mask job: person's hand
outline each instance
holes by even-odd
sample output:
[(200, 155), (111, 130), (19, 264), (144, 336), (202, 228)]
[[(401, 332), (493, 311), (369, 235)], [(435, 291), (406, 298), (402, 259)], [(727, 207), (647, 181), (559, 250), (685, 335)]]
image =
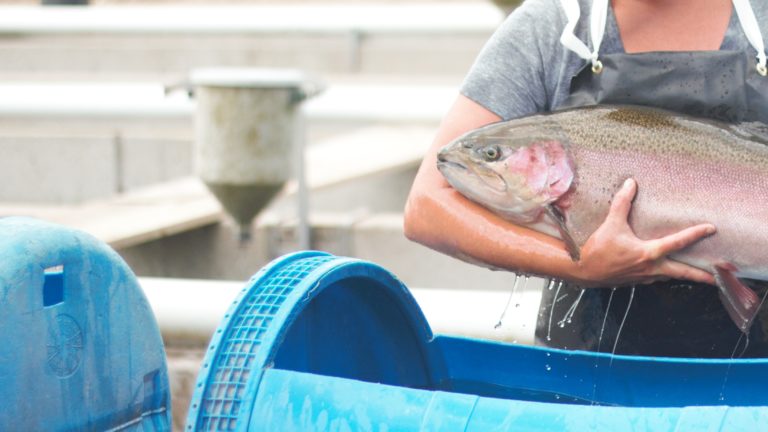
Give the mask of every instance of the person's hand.
[(614, 197), (608, 214), (605, 221), (589, 238), (581, 250), (581, 259), (578, 264), (581, 269), (582, 284), (586, 286), (618, 286), (634, 283), (642, 284), (667, 279), (682, 279), (713, 284), (715, 283), (713, 275), (700, 269), (666, 258), (671, 253), (677, 251), (715, 232), (715, 227), (710, 224), (703, 224), (690, 227), (676, 233), (655, 240), (642, 240), (635, 235), (628, 222), (628, 217), (637, 188), (636, 182), (632, 179), (628, 179)]

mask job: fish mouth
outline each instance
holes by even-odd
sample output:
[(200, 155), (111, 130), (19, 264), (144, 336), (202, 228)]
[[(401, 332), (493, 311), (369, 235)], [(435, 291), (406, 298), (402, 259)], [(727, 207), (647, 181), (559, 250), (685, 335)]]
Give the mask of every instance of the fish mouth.
[(468, 166), (455, 158), (449, 157), (446, 153), (441, 151), (437, 155), (437, 166), (440, 171), (444, 173), (448, 170), (469, 171)]
[[(506, 180), (498, 173), (491, 169), (473, 164), (466, 164), (462, 161), (453, 158), (449, 159), (442, 154), (438, 154), (437, 168), (450, 183), (455, 187), (460, 188), (455, 180), (462, 177), (474, 178), (474, 182), (484, 185), (497, 193), (505, 194), (508, 187)], [(457, 183), (463, 183), (461, 180)]]
[(461, 163), (453, 161), (443, 160), (439, 160), (437, 164), (438, 169), (442, 172), (443, 170), (450, 169), (454, 169), (464, 171), (468, 170), (467, 166)]

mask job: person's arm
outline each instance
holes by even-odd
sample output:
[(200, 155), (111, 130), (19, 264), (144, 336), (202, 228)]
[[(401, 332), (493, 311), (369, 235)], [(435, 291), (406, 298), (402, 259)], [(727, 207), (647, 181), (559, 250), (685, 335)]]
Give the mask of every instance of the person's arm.
[(713, 225), (699, 225), (657, 240), (644, 241), (635, 236), (628, 224), (627, 219), (636, 188), (634, 181), (629, 181), (615, 196), (607, 219), (582, 248), (580, 262), (572, 262), (561, 240), (511, 223), (463, 197), (446, 182), (436, 167), (437, 151), (454, 138), (467, 131), (500, 120), (498, 116), (469, 99), (460, 95), (443, 120), (432, 146), (425, 157), (416, 177), (406, 205), (404, 226), (405, 234), (411, 240), (460, 259), (489, 267), (554, 277), (575, 282), (585, 286), (615, 286), (630, 283), (643, 283), (666, 278), (685, 279), (714, 284), (713, 276), (705, 271), (665, 258), (670, 253), (680, 249), (715, 231)]

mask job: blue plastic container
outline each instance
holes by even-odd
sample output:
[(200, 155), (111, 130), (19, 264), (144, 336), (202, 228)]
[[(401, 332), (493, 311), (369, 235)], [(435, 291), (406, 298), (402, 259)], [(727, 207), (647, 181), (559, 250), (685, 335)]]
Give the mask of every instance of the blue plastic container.
[(0, 332), (3, 342), (0, 347), (0, 431), (170, 431), (170, 393), (162, 339), (151, 310), (132, 272), (115, 252), (89, 235), (51, 224), (24, 218), (1, 218), (0, 223)]
[(611, 431), (634, 430), (661, 431), (739, 431), (768, 429), (768, 360), (711, 360), (634, 357), (548, 349), (432, 334), (426, 320), (406, 287), (387, 271), (371, 263), (314, 252), (302, 252), (280, 258), (257, 273), (234, 302), (210, 344), (190, 407), (187, 429), (206, 431), (411, 431)]

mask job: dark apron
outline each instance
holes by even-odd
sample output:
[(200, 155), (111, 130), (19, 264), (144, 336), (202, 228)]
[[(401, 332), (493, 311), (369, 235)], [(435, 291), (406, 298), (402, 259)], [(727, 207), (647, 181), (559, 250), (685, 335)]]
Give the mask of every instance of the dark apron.
[[(717, 287), (683, 281), (669, 281), (633, 287), (581, 289), (575, 285), (553, 283), (544, 291), (536, 331), (537, 342), (550, 347), (608, 352), (619, 354), (682, 357), (768, 357), (768, 313), (762, 307), (751, 328), (748, 337), (744, 337), (731, 320), (720, 301)], [(614, 54), (599, 56), (603, 66), (601, 73), (593, 73), (590, 63), (572, 79), (570, 95), (558, 109), (600, 104), (628, 104), (652, 106), (697, 116), (733, 122), (750, 121), (768, 122), (768, 78), (756, 73), (754, 57), (743, 52), (725, 51), (704, 51), (700, 52), (658, 52), (635, 54)], [(746, 281), (762, 299), (768, 283)]]

